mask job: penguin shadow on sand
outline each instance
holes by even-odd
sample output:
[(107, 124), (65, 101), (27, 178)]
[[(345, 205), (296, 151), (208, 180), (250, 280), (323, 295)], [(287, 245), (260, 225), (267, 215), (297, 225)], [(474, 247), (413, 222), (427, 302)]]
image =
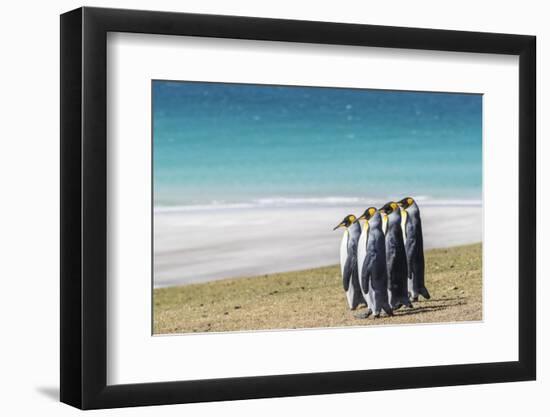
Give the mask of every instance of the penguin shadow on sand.
[(434, 312), (438, 312), (450, 309), (451, 308), (461, 306), (467, 303), (463, 301), (458, 301), (451, 304), (435, 305), (421, 305), (415, 304), (415, 307), (412, 309), (402, 309), (395, 311), (395, 316), (406, 316)]
[[(401, 307), (393, 310), (394, 317), (405, 316), (412, 316), (416, 315), (443, 311), (467, 304), (464, 297), (457, 297), (452, 299), (448, 298), (430, 300), (429, 305), (422, 304), (424, 302), (415, 303), (413, 308)], [(362, 311), (354, 314), (354, 318), (359, 319), (369, 318), (370, 314), (368, 311)], [(379, 318), (391, 318), (391, 316), (383, 315)], [(434, 303), (444, 302), (446, 304), (436, 304)]]

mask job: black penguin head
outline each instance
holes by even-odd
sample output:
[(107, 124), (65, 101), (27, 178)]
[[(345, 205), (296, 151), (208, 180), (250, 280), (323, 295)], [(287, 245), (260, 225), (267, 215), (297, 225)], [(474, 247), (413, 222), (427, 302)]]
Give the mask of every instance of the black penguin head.
[(388, 215), (395, 211), (399, 208), (398, 204), (392, 201), (387, 203), (381, 208), (378, 210), (382, 213), (386, 215)]
[(410, 197), (406, 197), (398, 202), (397, 204), (404, 209), (406, 209), (415, 203), (414, 199)]
[(376, 208), (372, 207), (369, 208), (365, 210), (365, 212), (356, 220), (361, 220), (363, 219), (367, 221), (369, 220), (376, 214), (377, 210)]
[(356, 217), (354, 215), (350, 214), (343, 219), (342, 222), (337, 225), (333, 230), (335, 230), (341, 227), (348, 227), (356, 221)]

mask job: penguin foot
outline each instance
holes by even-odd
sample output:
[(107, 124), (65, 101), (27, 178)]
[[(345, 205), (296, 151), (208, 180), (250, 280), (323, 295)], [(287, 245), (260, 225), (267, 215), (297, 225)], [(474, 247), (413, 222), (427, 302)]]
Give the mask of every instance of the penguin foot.
[(393, 305), (393, 310), (397, 310), (401, 308), (402, 306), (403, 308), (403, 303), (397, 303), (394, 307)]
[(407, 306), (407, 308), (410, 308), (408, 309), (414, 308), (414, 305), (411, 303), (410, 302)]
[(372, 310), (369, 309), (365, 311), (358, 314), (354, 315), (355, 318), (360, 319), (366, 319), (372, 314)]
[(380, 314), (382, 313), (378, 312), (376, 313), (375, 313), (373, 317), (376, 318), (374, 319), (380, 318)]
[(415, 296), (411, 298), (411, 301), (416, 302), (418, 302), (419, 298), (418, 296)]
[(425, 288), (421, 288), (423, 289), (419, 289), (421, 290), (419, 291), (422, 296), (426, 299), (427, 299), (427, 300), (431, 298), (431, 297), (427, 289)]

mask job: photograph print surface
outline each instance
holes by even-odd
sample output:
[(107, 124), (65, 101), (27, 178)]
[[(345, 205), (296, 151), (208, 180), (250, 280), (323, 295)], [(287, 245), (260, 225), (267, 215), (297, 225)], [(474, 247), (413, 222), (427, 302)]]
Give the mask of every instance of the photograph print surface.
[(152, 82), (153, 212), (153, 334), (293, 329), (477, 321), (482, 320), (482, 95), (436, 92), (419, 92), (299, 86), (284, 86), (156, 80)]

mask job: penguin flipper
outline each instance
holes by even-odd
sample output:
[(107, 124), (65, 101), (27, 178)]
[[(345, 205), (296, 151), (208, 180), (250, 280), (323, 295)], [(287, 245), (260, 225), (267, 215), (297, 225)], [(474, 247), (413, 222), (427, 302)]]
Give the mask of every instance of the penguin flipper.
[(356, 266), (356, 261), (354, 257), (348, 256), (345, 263), (343, 270), (342, 279), (343, 277), (343, 286), (345, 291), (348, 291), (354, 267), (355, 264)]
[(369, 285), (371, 270), (372, 259), (370, 259), (371, 257), (367, 255), (367, 256), (364, 261), (361, 275), (360, 280), (361, 278), (361, 289), (362, 287), (364, 293), (366, 294), (368, 293)]
[(393, 310), (389, 304), (387, 303), (386, 303), (382, 306), (382, 310), (386, 313), (387, 316), (393, 316)]
[(426, 299), (430, 299), (431, 297), (428, 291), (425, 287), (422, 287), (419, 291), (420, 295), (421, 295)]

